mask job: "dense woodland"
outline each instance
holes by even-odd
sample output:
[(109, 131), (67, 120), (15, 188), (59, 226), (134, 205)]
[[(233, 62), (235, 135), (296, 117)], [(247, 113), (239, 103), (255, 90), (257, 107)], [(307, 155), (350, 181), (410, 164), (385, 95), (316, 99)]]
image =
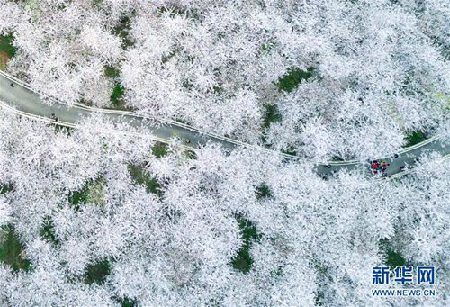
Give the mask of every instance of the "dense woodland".
[[(409, 176), (382, 180), (357, 172), (338, 172), (334, 177), (324, 178), (315, 173), (312, 162), (342, 159), (364, 159), (387, 156), (434, 135), (450, 141), (450, 2), (443, 0), (349, 0), (259, 1), (17, 0), (0, 0), (0, 68), (30, 83), (34, 87), (69, 104), (78, 102), (105, 108), (132, 110), (144, 116), (183, 121), (203, 131), (212, 132), (274, 150), (263, 151), (240, 148), (228, 153), (214, 143), (192, 151), (181, 148), (177, 139), (165, 144), (154, 141), (148, 130), (113, 124), (98, 114), (79, 123), (75, 130), (28, 120), (0, 108), (0, 306), (357, 306), (384, 304), (392, 306), (450, 306), (450, 206), (450, 162), (436, 152), (423, 155)], [(437, 298), (382, 299), (372, 296), (372, 266), (435, 265), (438, 269)], [(299, 161), (283, 161), (277, 151), (298, 155)]]
[(10, 72), (28, 81), (35, 87), (68, 103), (81, 102), (98, 106), (136, 110), (143, 115), (184, 121), (200, 129), (323, 161), (332, 158), (361, 158), (390, 154), (406, 143), (405, 139), (412, 133), (432, 134), (442, 122), (447, 121), (450, 95), (450, 2), (441, 0), (369, 0), (261, 1), (223, 1), (51, 0), (0, 0), (0, 33), (13, 36), (16, 52), (8, 68)]
[(370, 292), (372, 267), (377, 265), (432, 264), (439, 267), (439, 303), (448, 304), (443, 294), (448, 292), (450, 234), (449, 230), (450, 164), (435, 155), (423, 157), (421, 165), (411, 175), (398, 179), (381, 181), (358, 174), (340, 173), (336, 178), (325, 180), (315, 174), (308, 163), (284, 163), (277, 155), (268, 156), (240, 149), (227, 155), (213, 144), (191, 155), (175, 146), (152, 142), (146, 132), (121, 126), (121, 132), (100, 118), (87, 119), (77, 130), (67, 131), (22, 119), (13, 115), (3, 114), (0, 123), (0, 162), (2, 189), (0, 200), (0, 218), (3, 240), (0, 250), (0, 301), (13, 306), (30, 305), (72, 305), (95, 306), (133, 303), (145, 306), (243, 305), (336, 306), (375, 304)]

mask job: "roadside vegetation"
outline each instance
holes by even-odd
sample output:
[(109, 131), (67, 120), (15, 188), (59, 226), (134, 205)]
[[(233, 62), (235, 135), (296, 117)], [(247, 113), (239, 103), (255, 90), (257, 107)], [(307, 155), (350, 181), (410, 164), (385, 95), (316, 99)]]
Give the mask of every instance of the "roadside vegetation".
[(0, 35), (0, 70), (4, 70), (6, 67), (7, 63), (10, 59), (14, 57), (16, 50), (14, 46), (13, 45), (13, 37), (12, 33), (7, 35)]
[(111, 104), (111, 108), (119, 110), (123, 110), (125, 111), (130, 109), (127, 107), (124, 99), (125, 89), (120, 81), (120, 69), (116, 67), (110, 66), (104, 66), (104, 75), (109, 78), (113, 81), (113, 85), (110, 98)]
[(404, 148), (407, 148), (417, 144), (427, 139), (426, 133), (422, 131), (415, 131), (408, 133), (405, 139), (406, 141), (405, 145), (401, 146)]

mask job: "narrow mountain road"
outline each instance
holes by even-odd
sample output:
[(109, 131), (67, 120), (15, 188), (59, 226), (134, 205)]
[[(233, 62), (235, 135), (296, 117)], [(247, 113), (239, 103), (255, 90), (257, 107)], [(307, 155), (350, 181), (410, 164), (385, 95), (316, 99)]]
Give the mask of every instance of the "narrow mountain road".
[[(75, 128), (77, 122), (95, 113), (102, 113), (114, 122), (125, 122), (135, 127), (144, 126), (154, 135), (156, 140), (167, 141), (175, 137), (179, 138), (183, 141), (185, 146), (195, 149), (209, 142), (219, 143), (226, 149), (231, 149), (242, 146), (272, 153), (275, 151), (258, 146), (252, 145), (209, 133), (205, 133), (185, 124), (169, 120), (161, 121), (157, 119), (146, 118), (127, 111), (123, 111), (95, 108), (77, 104), (72, 107), (51, 98), (43, 99), (41, 95), (27, 84), (5, 73), (0, 70), (0, 107), (6, 108), (24, 116), (43, 121), (52, 122), (53, 116), (57, 117), (60, 125)], [(398, 158), (390, 158), (378, 159), (391, 163), (386, 172), (387, 176), (402, 173), (404, 168), (412, 167), (419, 156), (427, 152), (437, 151), (445, 156), (450, 154), (450, 147), (441, 140), (435, 137), (398, 152)], [(316, 169), (319, 175), (326, 177), (331, 175), (341, 169), (356, 170), (369, 173), (369, 164), (354, 160), (341, 162), (331, 161), (325, 164), (316, 165)], [(294, 160), (298, 157), (279, 152), (285, 159)]]

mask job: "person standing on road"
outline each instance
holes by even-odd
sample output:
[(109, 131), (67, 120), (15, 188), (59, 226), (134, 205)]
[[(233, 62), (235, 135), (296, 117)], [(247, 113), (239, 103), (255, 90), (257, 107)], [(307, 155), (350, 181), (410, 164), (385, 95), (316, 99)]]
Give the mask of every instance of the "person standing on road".
[(388, 166), (390, 166), (390, 164), (384, 161), (382, 161), (381, 166), (381, 173), (384, 174), (387, 169)]
[(380, 166), (379, 162), (377, 160), (373, 160), (371, 164), (372, 173), (374, 174), (374, 175), (378, 173), (378, 170)]
[(51, 113), (50, 119), (51, 118), (54, 122), (58, 122), (58, 117), (54, 114), (56, 113)]

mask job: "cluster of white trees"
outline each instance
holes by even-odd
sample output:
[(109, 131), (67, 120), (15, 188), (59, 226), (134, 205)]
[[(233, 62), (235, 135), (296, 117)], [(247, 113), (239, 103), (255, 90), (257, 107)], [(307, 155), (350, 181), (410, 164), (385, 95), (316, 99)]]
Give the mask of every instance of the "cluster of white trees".
[(2, 1), (0, 3), (0, 17), (2, 21), (0, 33), (14, 33), (14, 46), (19, 50), (10, 64), (11, 71), (30, 82), (32, 86), (64, 101), (70, 104), (82, 100), (101, 106), (105, 106), (110, 104), (112, 80), (105, 77), (104, 73), (105, 67), (117, 65), (122, 56), (121, 41), (112, 31), (113, 25), (119, 22), (122, 12), (127, 10), (127, 5), (117, 1), (109, 1), (104, 3), (105, 8), (95, 7), (95, 1), (13, 1)]
[[(155, 144), (147, 132), (123, 126), (118, 129), (98, 116), (88, 119), (75, 131), (60, 130), (5, 113), (0, 113), (0, 184), (5, 188), (0, 195), (1, 251), (6, 245), (6, 236), (12, 232), (23, 248), (13, 257), (0, 259), (0, 304), (16, 306), (41, 305), (74, 305), (93, 306), (116, 305), (126, 302), (147, 306), (192, 306), (214, 304), (226, 306), (255, 306), (268, 305), (309, 306), (320, 304), (327, 306), (349, 306), (381, 303), (372, 294), (372, 267), (386, 262), (386, 245), (413, 264), (437, 265), (439, 294), (434, 303), (446, 306), (449, 288), (449, 207), (450, 164), (437, 156), (425, 157), (417, 171), (401, 180), (382, 181), (344, 172), (326, 180), (318, 176), (308, 164), (282, 162), (278, 156), (240, 150), (227, 154), (213, 144), (196, 151), (196, 158), (188, 158), (183, 150), (171, 145), (155, 156)], [(407, 300), (397, 304), (417, 304), (416, 300)]]
[[(194, 155), (174, 145), (156, 144), (147, 130), (114, 125), (97, 116), (81, 121), (77, 130), (58, 129), (0, 111), (0, 306), (61, 305), (98, 306), (136, 304), (144, 306), (313, 306), (356, 306), (389, 303), (395, 306), (422, 304), (449, 305), (450, 285), (449, 236), (450, 162), (435, 154), (422, 157), (417, 169), (403, 179), (377, 180), (355, 173), (342, 172), (327, 179), (317, 175), (308, 161), (287, 162), (267, 152), (239, 149), (226, 154), (214, 143), (196, 151)], [(110, 107), (113, 88), (123, 87), (125, 104), (143, 115), (186, 121), (199, 128), (314, 159), (384, 156), (396, 152), (404, 143), (405, 134), (412, 131), (433, 131), (449, 137), (450, 81), (450, 1), (435, 0), (208, 1), (68, 0), (18, 1), (0, 0), (0, 34), (13, 33), (16, 52), (7, 69), (31, 85), (70, 104), (80, 101)], [(412, 264), (437, 266), (439, 297), (397, 301), (372, 297), (372, 266), (386, 264), (391, 256)]]
[[(269, 145), (276, 149), (294, 151), (299, 155), (324, 160), (332, 157), (361, 158), (391, 154), (404, 144), (404, 134), (413, 131), (427, 131), (447, 119), (448, 104), (441, 98), (450, 96), (449, 34), (450, 6), (448, 1), (383, 0), (255, 1), (137, 1), (133, 0), (27, 1), (0, 0), (0, 33), (13, 33), (17, 54), (9, 66), (10, 71), (28, 80), (36, 87), (69, 103), (80, 100), (100, 106), (109, 106), (112, 88), (119, 81), (124, 88), (126, 104), (142, 114), (186, 121), (203, 130), (212, 131), (250, 142)], [(266, 110), (269, 105), (276, 106), (278, 120), (271, 122)], [(114, 78), (105, 73), (105, 68), (114, 68)]]

